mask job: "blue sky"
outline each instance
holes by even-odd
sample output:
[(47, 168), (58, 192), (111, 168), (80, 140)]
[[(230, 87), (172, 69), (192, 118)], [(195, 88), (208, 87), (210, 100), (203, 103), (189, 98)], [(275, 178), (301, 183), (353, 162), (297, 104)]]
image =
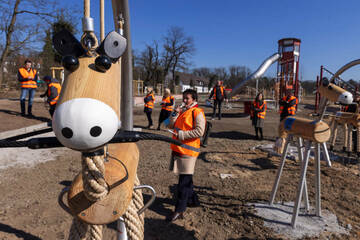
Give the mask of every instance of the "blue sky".
[[(208, 0), (129, 0), (131, 19), (131, 31), (133, 48), (139, 51), (143, 49), (145, 44), (155, 40), (160, 40), (170, 26), (176, 26), (183, 27), (186, 33), (194, 38), (197, 51), (192, 60), (194, 67), (226, 67), (230, 65), (243, 65), (255, 70), (269, 56), (277, 51), (277, 41), (282, 38), (291, 37), (300, 38), (302, 42), (300, 56), (300, 76), (305, 80), (315, 80), (321, 64), (333, 72), (350, 61), (360, 58), (360, 0), (354, 0), (303, 0), (299, 1), (285, 0), (224, 0), (220, 1)], [(106, 0), (106, 32), (112, 31), (113, 27), (111, 1)], [(351, 79), (360, 80), (360, 66), (356, 66), (341, 75), (345, 79)], [(91, 15), (98, 24), (98, 1), (91, 1)], [(276, 67), (276, 63), (264, 74), (268, 76), (275, 76)], [(69, 0), (65, 0), (63, 4), (74, 4)], [(82, 0), (77, 7), (82, 8)]]

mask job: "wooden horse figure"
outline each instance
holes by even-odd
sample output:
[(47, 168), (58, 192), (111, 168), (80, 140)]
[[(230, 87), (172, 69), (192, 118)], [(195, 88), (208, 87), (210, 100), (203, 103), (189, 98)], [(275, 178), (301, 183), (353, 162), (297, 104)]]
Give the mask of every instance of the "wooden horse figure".
[(343, 150), (348, 152), (349, 156), (352, 148), (352, 134), (353, 128), (355, 128), (357, 132), (356, 150), (358, 157), (360, 154), (360, 116), (358, 106), (356, 106), (356, 110), (353, 114), (353, 112), (337, 112), (335, 116), (332, 116), (331, 124), (332, 128), (332, 135), (330, 143), (330, 150), (333, 150), (336, 141), (338, 129), (338, 125), (342, 125), (344, 129), (344, 141)]
[[(120, 34), (114, 31), (109, 33), (98, 46), (96, 37), (93, 33), (93, 22), (85, 13), (84, 23), (84, 34), (80, 42), (71, 34), (65, 30), (54, 35), (53, 40), (54, 47), (63, 57), (62, 63), (66, 71), (66, 77), (53, 119), (53, 129), (58, 140), (66, 147), (82, 152), (82, 172), (75, 177), (68, 192), (68, 208), (62, 201), (63, 193), (60, 198), (60, 204), (75, 217), (69, 235), (69, 239), (83, 239), (87, 236), (91, 239), (102, 239), (102, 225), (110, 223), (123, 217), (128, 230), (128, 236), (132, 239), (143, 239), (144, 221), (142, 195), (134, 190), (134, 185), (140, 185), (136, 175), (139, 158), (139, 152), (135, 143), (108, 144), (120, 128), (120, 95), (121, 71), (120, 58), (126, 48), (126, 39)], [(126, 239), (126, 233), (120, 239)]]

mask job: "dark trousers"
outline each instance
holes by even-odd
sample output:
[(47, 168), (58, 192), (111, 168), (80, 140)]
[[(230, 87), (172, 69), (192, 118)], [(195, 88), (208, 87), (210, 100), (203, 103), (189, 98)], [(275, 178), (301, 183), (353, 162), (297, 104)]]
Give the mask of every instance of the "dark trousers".
[(161, 123), (169, 117), (171, 113), (171, 111), (169, 111), (162, 109), (159, 116), (158, 128), (160, 128)]
[(180, 174), (179, 177), (179, 182), (177, 186), (177, 197), (175, 207), (175, 212), (184, 212), (186, 209), (187, 205), (195, 204), (199, 203), (198, 197), (196, 193), (193, 190), (193, 181), (192, 176), (194, 175), (188, 174)]
[(218, 105), (218, 117), (220, 121), (221, 117), (221, 107), (222, 101), (220, 100), (214, 100), (213, 109), (213, 113), (212, 118), (215, 118), (216, 116), (216, 109)]
[(50, 105), (49, 114), (50, 112), (51, 117), (53, 117), (54, 111), (55, 113), (56, 105), (55, 103), (54, 105)]
[(148, 121), (148, 126), (153, 126), (153, 122), (151, 117), (152, 111), (152, 109), (146, 108), (145, 107), (144, 113), (145, 111)]

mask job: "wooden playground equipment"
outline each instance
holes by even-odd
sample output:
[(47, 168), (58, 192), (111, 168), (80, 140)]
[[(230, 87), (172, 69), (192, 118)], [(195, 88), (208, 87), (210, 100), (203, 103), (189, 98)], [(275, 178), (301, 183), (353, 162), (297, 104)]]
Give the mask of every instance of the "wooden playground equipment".
[[(351, 149), (356, 147), (356, 151), (358, 156), (360, 155), (360, 116), (359, 111), (357, 105), (357, 110), (355, 113), (347, 112), (337, 112), (335, 116), (331, 116), (331, 123), (330, 125), (332, 130), (332, 134), (330, 142), (330, 150), (333, 150), (337, 137), (338, 130), (338, 126), (342, 124), (344, 132), (344, 136), (343, 151), (347, 151), (348, 155), (350, 155)], [(357, 134), (356, 135), (357, 139), (356, 140), (356, 146), (352, 146), (353, 128), (356, 129)]]
[[(55, 78), (60, 80), (61, 84), (63, 83), (65, 77), (64, 68), (62, 67), (51, 67), (50, 70), (51, 70), (52, 78)], [(58, 79), (57, 76), (56, 71), (57, 73), (58, 71)]]
[[(321, 217), (321, 190), (320, 175), (321, 177), (320, 168), (320, 152), (322, 151), (328, 166), (331, 166), (326, 144), (330, 137), (330, 128), (326, 123), (320, 120), (313, 120), (295, 117), (288, 117), (280, 123), (279, 131), (281, 138), (286, 139), (284, 149), (282, 153), (281, 162), (277, 174), (270, 198), (269, 204), (273, 205), (284, 166), (288, 151), (288, 147), (294, 136), (297, 139), (296, 144), (298, 151), (298, 157), (301, 163), (301, 174), (296, 197), (291, 223), (292, 227), (295, 229), (301, 201), (302, 198), (305, 203), (305, 207), (306, 211), (309, 211), (309, 204), (306, 180), (306, 175), (312, 144), (315, 146), (315, 157), (316, 171), (315, 175), (316, 191), (316, 208), (315, 215)], [(304, 140), (308, 140), (305, 144), (305, 149), (304, 151)]]
[[(324, 80), (319, 89), (322, 95), (321, 106), (321, 114), (317, 120), (294, 117), (287, 117), (279, 124), (279, 134), (282, 144), (280, 151), (282, 153), (281, 162), (277, 174), (270, 198), (269, 204), (273, 205), (288, 151), (288, 146), (295, 136), (297, 138), (295, 144), (298, 150), (298, 157), (301, 162), (301, 172), (291, 223), (292, 227), (295, 228), (300, 206), (301, 199), (304, 199), (306, 211), (309, 211), (309, 206), (306, 182), (306, 173), (311, 151), (311, 146), (314, 145), (315, 149), (315, 157), (316, 171), (315, 175), (316, 189), (316, 204), (315, 215), (319, 217), (321, 216), (321, 203), (320, 164), (321, 152), (322, 152), (328, 166), (331, 167), (331, 163), (327, 149), (326, 142), (330, 139), (331, 133), (329, 125), (323, 121), (322, 121), (328, 102), (340, 102), (344, 104), (350, 104), (352, 101), (352, 94), (334, 84), (327, 82)], [(304, 140), (308, 141), (304, 144)], [(303, 150), (305, 146), (305, 151)]]

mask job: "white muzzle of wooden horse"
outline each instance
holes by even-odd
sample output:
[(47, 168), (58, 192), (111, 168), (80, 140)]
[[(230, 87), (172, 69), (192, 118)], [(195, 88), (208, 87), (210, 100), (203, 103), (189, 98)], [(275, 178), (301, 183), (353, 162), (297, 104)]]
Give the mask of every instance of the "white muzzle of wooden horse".
[(98, 100), (90, 98), (75, 98), (64, 102), (57, 106), (52, 123), (55, 134), (59, 141), (65, 146), (72, 149), (82, 151), (88, 151), (100, 147), (110, 141), (120, 127), (120, 121), (115, 111), (108, 105)]

